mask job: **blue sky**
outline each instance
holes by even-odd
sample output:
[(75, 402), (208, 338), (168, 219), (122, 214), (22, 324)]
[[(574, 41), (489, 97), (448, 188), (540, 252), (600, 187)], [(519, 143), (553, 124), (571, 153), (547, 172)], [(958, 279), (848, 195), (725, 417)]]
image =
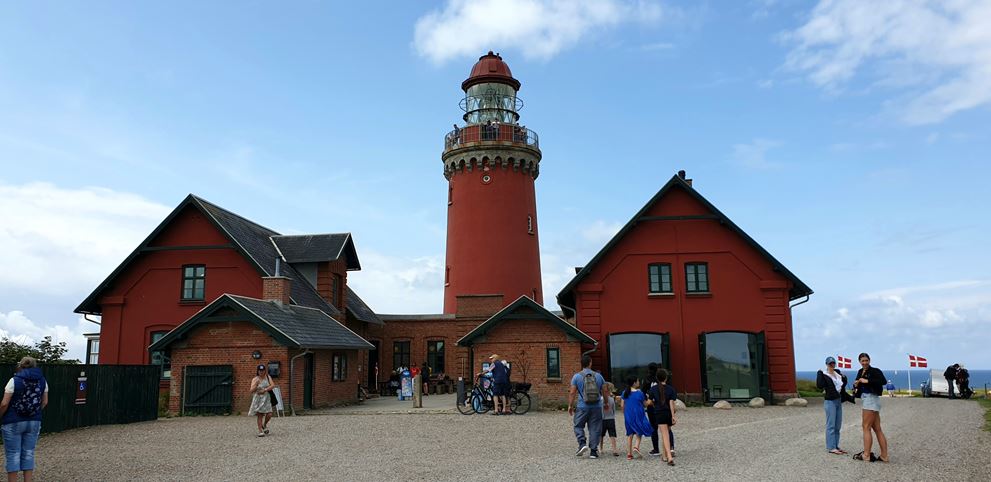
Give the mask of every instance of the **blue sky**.
[(348, 277), (360, 294), (379, 312), (440, 312), (447, 194), (440, 159), (443, 135), (459, 117), (460, 84), (478, 56), (490, 49), (501, 53), (522, 83), (522, 122), (539, 133), (544, 156), (537, 188), (545, 293), (555, 293), (672, 174), (685, 168), (699, 190), (816, 291), (810, 302), (794, 309), (797, 368), (814, 369), (825, 355), (871, 352), (880, 367), (903, 368), (907, 351), (928, 357), (936, 366), (955, 362), (991, 368), (991, 260), (984, 250), (991, 234), (989, 179), (991, 75), (991, 7), (977, 2), (890, 2), (869, 7), (858, 1), (624, 2), (451, 0), (446, 2), (397, 2), (386, 8), (350, 3), (199, 2), (70, 4), (7, 3), (0, 7), (0, 317), (3, 332), (31, 340), (49, 334), (69, 342), (76, 356), (82, 356), (81, 332), (96, 331), (71, 311), (187, 193), (192, 192), (283, 233), (352, 231), (365, 269)]

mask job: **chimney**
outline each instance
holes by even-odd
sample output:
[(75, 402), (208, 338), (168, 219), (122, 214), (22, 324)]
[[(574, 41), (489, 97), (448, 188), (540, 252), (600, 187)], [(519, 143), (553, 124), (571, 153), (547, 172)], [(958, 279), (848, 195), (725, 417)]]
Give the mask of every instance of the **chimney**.
[(283, 305), (290, 305), (290, 299), (291, 281), (289, 277), (280, 276), (272, 276), (268, 277), (263, 277), (263, 282), (262, 299), (269, 301), (275, 301)]
[(686, 171), (684, 170), (679, 170), (677, 174), (683, 180), (690, 186), (692, 186), (692, 179), (687, 179), (686, 176)]

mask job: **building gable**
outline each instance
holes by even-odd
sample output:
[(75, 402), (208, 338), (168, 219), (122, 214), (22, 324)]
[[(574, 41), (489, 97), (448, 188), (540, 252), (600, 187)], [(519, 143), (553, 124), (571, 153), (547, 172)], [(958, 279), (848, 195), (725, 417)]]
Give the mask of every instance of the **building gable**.
[(571, 324), (547, 310), (528, 297), (522, 296), (473, 329), (456, 342), (458, 346), (468, 346), (472, 344), (478, 339), (504, 322), (510, 320), (545, 320), (582, 343), (595, 344), (595, 340)]
[[(590, 275), (599, 263), (611, 253), (626, 237), (635, 235), (634, 231), (638, 224), (655, 221), (680, 220), (708, 220), (715, 221), (712, 227), (723, 226), (727, 228), (753, 249), (770, 264), (772, 270), (779, 273), (792, 284), (789, 294), (790, 300), (810, 295), (813, 291), (778, 261), (768, 252), (699, 193), (680, 174), (672, 177), (588, 263), (578, 271), (574, 278), (561, 290), (557, 297), (559, 304), (569, 316), (574, 313), (575, 291), (580, 283)], [(675, 239), (661, 239), (655, 241), (662, 244), (670, 243), (674, 246)]]

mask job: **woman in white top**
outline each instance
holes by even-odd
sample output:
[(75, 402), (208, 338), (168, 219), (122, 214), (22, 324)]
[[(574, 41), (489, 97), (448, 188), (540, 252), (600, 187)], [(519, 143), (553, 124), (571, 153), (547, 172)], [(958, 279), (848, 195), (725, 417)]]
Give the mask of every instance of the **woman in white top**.
[(842, 425), (842, 406), (847, 380), (846, 376), (835, 368), (836, 360), (831, 356), (825, 359), (826, 368), (817, 372), (817, 388), (824, 392), (824, 407), (826, 415), (826, 449), (830, 454), (844, 455), (848, 453), (839, 448), (840, 432)]
[(249, 411), (249, 415), (256, 415), (257, 419), (258, 432), (257, 437), (263, 437), (270, 432), (267, 426), (272, 417), (273, 407), (271, 401), (272, 396), (271, 392), (276, 386), (273, 382), (264, 364), (257, 365), (257, 374), (252, 380), (250, 388), (251, 393), (253, 394)]

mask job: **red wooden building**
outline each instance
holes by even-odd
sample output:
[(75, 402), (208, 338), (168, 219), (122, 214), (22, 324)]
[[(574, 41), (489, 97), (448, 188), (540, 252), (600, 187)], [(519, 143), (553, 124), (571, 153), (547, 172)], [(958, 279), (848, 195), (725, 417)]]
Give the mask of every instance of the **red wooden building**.
[(693, 188), (683, 171), (668, 181), (652, 199), (582, 268), (557, 297), (567, 317), (573, 317), (579, 328), (599, 342), (592, 354), (596, 365), (620, 386), (628, 375), (645, 376), (647, 363), (658, 362), (672, 371), (674, 386), (691, 397), (712, 400), (744, 400), (761, 395), (766, 399), (796, 396), (791, 301), (808, 297), (813, 291)]

